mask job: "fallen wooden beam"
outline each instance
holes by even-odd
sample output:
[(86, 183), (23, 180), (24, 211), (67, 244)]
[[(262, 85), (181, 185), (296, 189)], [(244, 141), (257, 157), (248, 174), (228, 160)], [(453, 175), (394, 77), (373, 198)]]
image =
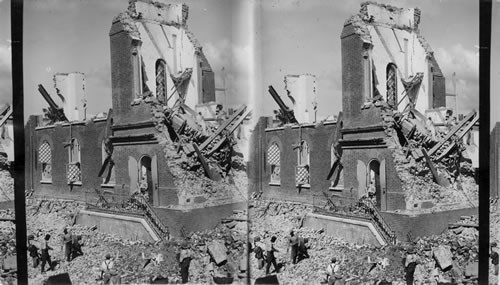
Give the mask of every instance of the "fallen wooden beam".
[(458, 125), (453, 128), (449, 133), (432, 148), (428, 153), (429, 156), (432, 156), (442, 145), (456, 133), (469, 121), (476, 115), (476, 111), (472, 111), (470, 114), (461, 121), (460, 121)]
[(228, 120), (224, 121), (224, 123), (208, 138), (199, 146), (199, 150), (201, 151), (205, 149), (210, 143), (228, 127), (237, 117), (243, 113), (246, 108), (246, 106), (244, 105), (238, 109)]
[[(467, 133), (474, 125), (479, 119), (479, 118), (478, 114), (467, 126), (467, 127), (460, 132), (461, 133), (457, 135), (457, 139), (459, 140), (463, 138)], [(449, 154), (451, 150), (455, 147), (455, 145), (457, 144), (453, 143), (444, 150), (439, 156), (436, 160), (439, 161)]]
[(206, 161), (196, 143), (193, 143), (193, 147), (203, 168), (204, 168), (205, 174), (207, 177), (213, 180), (213, 177), (209, 167)]
[(425, 158), (429, 168), (430, 169), (433, 176), (435, 182), (444, 187), (448, 187), (450, 185), (448, 181), (445, 179), (439, 176), (439, 175), (427, 153), (424, 148), (423, 150), (422, 148), (422, 153), (424, 157)]
[(9, 105), (9, 108), (0, 121), (0, 126), (1, 128), (4, 124), (12, 114), (13, 110)]

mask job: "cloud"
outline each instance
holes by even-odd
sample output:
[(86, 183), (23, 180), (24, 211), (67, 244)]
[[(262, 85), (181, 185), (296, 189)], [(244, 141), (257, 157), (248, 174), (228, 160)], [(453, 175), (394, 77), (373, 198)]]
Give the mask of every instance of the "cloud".
[(225, 80), (226, 88), (226, 92), (228, 99), (227, 104), (231, 105), (249, 104), (251, 69), (253, 65), (252, 48), (248, 45), (238, 45), (226, 39), (216, 42), (207, 42), (203, 44), (203, 50), (215, 74), (215, 83), (217, 88), (222, 88)]
[(441, 68), (446, 76), (451, 76), (454, 71), (457, 74), (457, 78), (460, 78), (470, 80), (478, 80), (479, 74), (479, 58), (477, 55), (477, 49), (476, 51), (472, 45), (469, 49), (465, 48), (460, 44), (456, 44), (449, 49), (445, 49), (441, 47), (435, 51), (435, 56)]
[(0, 103), (4, 103), (11, 102), (12, 93), (11, 64), (11, 49), (10, 45), (4, 45), (0, 44)]
[[(456, 44), (448, 49), (440, 47), (435, 52), (435, 56), (446, 78), (446, 89), (448, 93), (454, 93), (456, 87), (458, 111), (462, 113), (467, 113), (474, 109), (478, 110), (479, 100), (479, 58), (477, 55), (477, 50), (472, 46), (469, 48), (465, 48), (460, 44)], [(453, 82), (453, 73), (456, 72), (455, 85)]]

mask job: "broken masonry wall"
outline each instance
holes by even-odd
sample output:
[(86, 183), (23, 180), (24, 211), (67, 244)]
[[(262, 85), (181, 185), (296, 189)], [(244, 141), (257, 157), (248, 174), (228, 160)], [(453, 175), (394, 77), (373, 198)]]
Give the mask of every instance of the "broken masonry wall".
[(384, 24), (394, 26), (405, 29), (417, 29), (420, 21), (420, 10), (417, 8), (401, 8), (389, 5), (381, 4), (372, 1), (368, 1), (361, 4), (360, 14), (364, 17), (371, 20), (371, 22)]
[(356, 33), (356, 28), (352, 22), (343, 28), (341, 36), (342, 78), (342, 109), (344, 121), (344, 127), (351, 127), (351, 121), (362, 113), (361, 107), (365, 100), (366, 93), (364, 83), (367, 79), (363, 68), (364, 62), (363, 56), (365, 53), (365, 47), (367, 44), (362, 41)]
[[(252, 168), (250, 165), (251, 173), (249, 176), (251, 187), (258, 190), (262, 189), (265, 197), (273, 199), (303, 202), (313, 204), (316, 197), (321, 196), (323, 191), (329, 191), (331, 185), (331, 181), (326, 179), (332, 164), (331, 151), (331, 145), (333, 145), (336, 126), (334, 122), (326, 122), (316, 125), (303, 125), (300, 131), (297, 125), (292, 126), (290, 125), (280, 128), (268, 129), (261, 135), (260, 142), (257, 142), (258, 146), (254, 145), (254, 149), (260, 149), (253, 153), (251, 164), (258, 168), (260, 163), (261, 170), (253, 169), (256, 173), (252, 173)], [(293, 146), (299, 142), (300, 134), (302, 132), (302, 139), (307, 142), (310, 150), (309, 163), (310, 183), (310, 187), (302, 187), (299, 191), (296, 185), (295, 169), (298, 164), (298, 151)], [(275, 142), (280, 147), (280, 179), (279, 183), (271, 182), (271, 168), (268, 159), (268, 147)]]
[(147, 79), (145, 83), (154, 96), (156, 96), (156, 64), (157, 60), (161, 59), (165, 61), (168, 74), (167, 77), (167, 98), (174, 94), (168, 102), (168, 106), (172, 106), (179, 97), (177, 93), (172, 93), (175, 89), (170, 75), (178, 76), (188, 68), (193, 69), (186, 92), (186, 105), (194, 109), (197, 104), (203, 103), (202, 92), (202, 71), (200, 67), (200, 60), (196, 52), (196, 48), (188, 38), (184, 29), (172, 26), (162, 25), (149, 22), (142, 22), (136, 21), (140, 33), (142, 42), (141, 53)]
[[(158, 142), (154, 143), (146, 143), (138, 144), (130, 143), (114, 144), (113, 158), (115, 163), (115, 169), (116, 185), (114, 190), (115, 194), (130, 195), (139, 190), (138, 188), (141, 170), (141, 159), (148, 156), (151, 160), (152, 195), (150, 203), (154, 206), (178, 205), (178, 199), (174, 182), (174, 178), (170, 170), (164, 157), (163, 147)], [(156, 168), (156, 174), (152, 173)]]
[[(90, 192), (87, 195), (95, 196), (94, 189), (101, 189), (102, 179), (98, 177), (98, 173), (102, 164), (102, 144), (104, 137), (104, 132), (106, 125), (106, 120), (99, 120), (75, 123), (70, 126), (69, 124), (58, 124), (50, 126), (36, 128), (35, 120), (30, 119), (29, 123), (26, 126), (27, 139), (26, 141), (27, 159), (25, 167), (27, 190), (33, 189), (35, 195), (48, 196), (60, 198), (66, 198), (83, 201), (86, 196), (85, 192)], [(82, 184), (69, 185), (67, 181), (67, 172), (66, 168), (69, 161), (69, 149), (63, 145), (70, 141), (70, 131), (72, 137), (77, 139), (80, 146), (81, 170)], [(52, 182), (46, 181), (42, 182), (42, 166), (39, 160), (39, 147), (44, 141), (48, 142), (51, 148), (51, 166)]]
[(2, 137), (0, 137), (0, 151), (5, 153), (7, 155), (7, 159), (10, 163), (14, 161), (14, 144), (13, 137), (14, 139), (13, 126), (13, 120), (11, 119), (7, 119), (3, 126), (0, 129), (2, 133)]
[(496, 123), (491, 133), (490, 138), (490, 180), (490, 197), (494, 199), (499, 196), (500, 180), (500, 122), (496, 122)]
[[(371, 29), (371, 34), (373, 46), (372, 51), (373, 67), (375, 71), (376, 77), (375, 81), (379, 83), (376, 87), (387, 103), (387, 67), (390, 63), (397, 65), (397, 103), (401, 100), (404, 95), (404, 87), (401, 81), (401, 78), (408, 80), (410, 76), (414, 76), (421, 71), (424, 76), (417, 93), (416, 109), (422, 113), (428, 109), (433, 108), (432, 95), (433, 85), (429, 71), (429, 61), (426, 57), (426, 53), (416, 36), (414, 32), (382, 26), (377, 26), (378, 34), (375, 29)], [(399, 112), (403, 110), (409, 102), (407, 96), (398, 107)]]
[(188, 17), (189, 10), (187, 4), (182, 4), (172, 3), (171, 1), (159, 0), (130, 0), (128, 10), (135, 15), (141, 18), (167, 25), (185, 25)]
[(466, 216), (478, 215), (478, 207), (473, 208), (467, 208), (444, 211), (437, 211), (430, 213), (406, 214), (383, 212), (381, 214), (384, 219), (396, 234), (398, 240), (407, 241), (409, 234), (413, 238), (429, 236), (442, 234), (448, 228), (449, 224), (460, 221), (461, 217)]
[(406, 205), (405, 202), (405, 196), (402, 191), (401, 182), (396, 171), (390, 149), (386, 148), (377, 148), (376, 146), (364, 145), (366, 146), (351, 147), (349, 148), (343, 147), (342, 160), (344, 167), (344, 185), (343, 196), (351, 198), (353, 202), (366, 194), (368, 184), (369, 166), (370, 162), (374, 161), (378, 161), (380, 174), (380, 191), (375, 194), (378, 196), (377, 205), (382, 211), (390, 210), (404, 209)]
[(303, 74), (299, 75), (285, 75), (285, 90), (287, 91), (288, 97), (292, 97), (295, 101), (289, 106), (293, 107), (294, 115), (299, 123), (314, 123), (316, 120), (316, 76), (309, 74)]
[(136, 28), (133, 22), (127, 22), (123, 23), (117, 18), (113, 23), (110, 31), (111, 67), (112, 91), (112, 97), (113, 119), (115, 124), (127, 123), (148, 120), (151, 118), (151, 113), (145, 109), (141, 110), (136, 106), (131, 106), (131, 102), (138, 96), (142, 94), (142, 88), (140, 88), (140, 83), (138, 71), (138, 58), (140, 55), (140, 39), (134, 33), (129, 33), (130, 27)]
[(60, 105), (63, 109), (64, 113), (69, 121), (78, 121), (86, 119), (86, 110), (85, 106), (86, 102), (85, 85), (85, 77), (83, 73), (77, 72), (70, 73), (56, 73), (54, 76), (54, 86), (56, 90), (57, 96), (53, 99), (57, 102), (59, 98)]

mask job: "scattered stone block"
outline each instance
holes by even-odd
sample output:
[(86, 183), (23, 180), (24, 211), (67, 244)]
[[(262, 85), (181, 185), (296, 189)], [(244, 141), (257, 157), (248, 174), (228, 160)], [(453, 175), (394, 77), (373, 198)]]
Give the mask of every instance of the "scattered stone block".
[(471, 262), (466, 265), (465, 272), (465, 276), (469, 278), (474, 277), (478, 277), (478, 263), (476, 262)]
[(444, 271), (449, 270), (452, 266), (452, 254), (449, 249), (444, 247), (445, 246), (439, 246), (433, 250), (433, 255), (440, 268)]
[(6, 256), (3, 262), (3, 269), (7, 271), (13, 271), (17, 270), (17, 263), (16, 256)]
[(227, 249), (224, 244), (224, 242), (217, 240), (215, 240), (210, 243), (208, 243), (208, 251), (211, 256), (217, 265), (221, 265), (223, 262), (227, 261)]

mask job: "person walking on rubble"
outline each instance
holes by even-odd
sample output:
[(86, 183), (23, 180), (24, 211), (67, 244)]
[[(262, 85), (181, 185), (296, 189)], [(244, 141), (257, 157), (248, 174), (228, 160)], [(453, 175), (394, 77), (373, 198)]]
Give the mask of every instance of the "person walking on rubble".
[(266, 268), (266, 275), (269, 275), (269, 271), (271, 264), (273, 265), (276, 273), (278, 273), (279, 269), (276, 262), (276, 258), (274, 254), (274, 252), (279, 252), (274, 246), (274, 244), (276, 240), (276, 236), (272, 236), (270, 240), (266, 242), (266, 263), (267, 261)]
[(187, 242), (183, 242), (185, 243), (182, 243), (181, 248), (179, 255), (178, 261), (179, 261), (182, 284), (186, 284), (188, 282), (189, 272), (189, 268), (192, 257), (192, 255), (191, 251)]
[(254, 245), (253, 252), (255, 253), (255, 257), (257, 260), (258, 265), (258, 269), (262, 269), (264, 266), (265, 261), (264, 250), (265, 245), (262, 244), (261, 241), (260, 237), (255, 237), (254, 240)]
[(498, 276), (499, 272), (499, 255), (497, 251), (494, 249), (497, 247), (497, 243), (495, 242), (494, 242), (490, 244), (490, 248), (491, 254), (490, 252), (491, 263), (493, 264), (494, 268), (494, 275), (497, 276)]
[(72, 261), (71, 260), (72, 242), (72, 233), (65, 228), (63, 231), (64, 235), (63, 236), (62, 244), (63, 242), (62, 247), (64, 247), (64, 254), (67, 261), (68, 262)]
[(33, 268), (36, 268), (38, 266), (40, 259), (38, 248), (34, 243), (34, 237), (33, 235), (29, 235), (28, 238), (28, 251), (31, 258), (32, 256), (32, 264)]
[(111, 284), (113, 275), (117, 275), (113, 273), (114, 263), (109, 253), (107, 253), (104, 260), (101, 265), (101, 274), (100, 279), (102, 279), (104, 285), (105, 284)]
[(299, 237), (298, 240), (298, 262), (303, 259), (308, 258), (310, 257), (308, 253), (308, 248), (307, 244), (308, 242), (308, 238)]
[(80, 242), (81, 238), (81, 235), (80, 237), (76, 235), (72, 235), (72, 251), (71, 249), (72, 255), (72, 259), (77, 258), (75, 257), (83, 255)]
[(288, 239), (289, 245), (288, 250), (291, 249), (291, 260), (293, 264), (296, 264), (297, 262), (298, 250), (298, 236), (296, 235), (295, 234), (293, 230), (292, 230)]
[(327, 266), (327, 270), (326, 270), (328, 285), (332, 285), (336, 284), (337, 280), (341, 279), (340, 276), (340, 266), (336, 257), (333, 257), (331, 260), (330, 264)]
[(408, 253), (405, 260), (405, 274), (406, 284), (408, 285), (412, 285), (414, 281), (414, 274), (417, 263), (417, 257), (415, 248), (413, 246), (408, 249)]
[(48, 241), (50, 240), (51, 236), (50, 234), (46, 234), (44, 239), (41, 244), (41, 258), (42, 262), (41, 267), (41, 273), (44, 273), (45, 271), (45, 265), (47, 262), (49, 266), (49, 270), (53, 270), (54, 269), (53, 266), (49, 252), (49, 250), (53, 250), (54, 249), (49, 246)]

